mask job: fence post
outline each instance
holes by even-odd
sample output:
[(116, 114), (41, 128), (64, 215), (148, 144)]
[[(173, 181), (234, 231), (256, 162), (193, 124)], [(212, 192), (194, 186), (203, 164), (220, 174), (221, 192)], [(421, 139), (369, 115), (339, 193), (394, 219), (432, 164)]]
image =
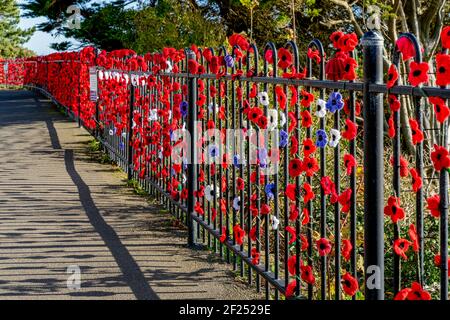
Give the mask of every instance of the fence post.
[(80, 128), (82, 124), (81, 121), (81, 100), (82, 96), (81, 91), (81, 79), (82, 69), (81, 62), (79, 62), (79, 73), (78, 78), (79, 76), (78, 90), (78, 117), (77, 121), (78, 123), (78, 127)]
[(377, 32), (369, 31), (362, 37), (361, 42), (363, 47), (364, 81), (363, 99), (364, 103), (364, 216), (365, 233), (364, 246), (365, 253), (364, 257), (365, 267), (365, 300), (384, 300), (384, 180), (383, 122), (383, 93), (370, 93), (370, 84), (383, 84), (383, 39)]
[(127, 179), (130, 180), (132, 179), (133, 168), (133, 147), (132, 143), (133, 123), (133, 118), (135, 99), (134, 85), (133, 84), (130, 79), (130, 98), (129, 119), (129, 124), (127, 136), (128, 138), (128, 143), (127, 164)]
[[(193, 77), (188, 77), (188, 121), (187, 128), (190, 135), (190, 159), (188, 159), (188, 170), (187, 185), (188, 189), (187, 210), (188, 243), (188, 246), (192, 247), (195, 246), (195, 238), (197, 226), (193, 218), (195, 201), (194, 192), (197, 185), (197, 151), (196, 147), (197, 135), (196, 121), (197, 111), (196, 103), (197, 99), (197, 80)], [(187, 54), (187, 60), (196, 60), (196, 56), (194, 52), (190, 50)]]
[(99, 109), (99, 100), (97, 97), (97, 101), (95, 103), (95, 130), (94, 135), (96, 139), (99, 139), (100, 133), (100, 122), (99, 118), (100, 114)]

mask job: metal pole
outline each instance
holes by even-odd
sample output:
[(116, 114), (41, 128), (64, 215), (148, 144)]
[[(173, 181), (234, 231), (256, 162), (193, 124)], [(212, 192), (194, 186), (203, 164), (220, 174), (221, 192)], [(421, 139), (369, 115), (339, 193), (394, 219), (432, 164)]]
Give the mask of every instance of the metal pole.
[(132, 180), (133, 170), (132, 168), (133, 164), (133, 147), (132, 143), (133, 123), (133, 117), (135, 97), (134, 86), (130, 80), (130, 101), (129, 116), (128, 139), (128, 145), (127, 166), (127, 176), (128, 180)]
[(78, 82), (79, 80), (78, 87), (78, 127), (80, 128), (82, 124), (81, 121), (81, 85), (81, 80), (82, 66), (83, 65), (79, 64), (79, 73), (78, 78), (79, 76)]
[(377, 32), (370, 31), (365, 34), (361, 40), (363, 46), (364, 60), (364, 143), (364, 181), (365, 185), (364, 206), (365, 239), (364, 243), (365, 251), (365, 300), (384, 300), (384, 227), (383, 214), (384, 205), (383, 201), (384, 189), (383, 136), (383, 94), (369, 92), (369, 84), (381, 84), (383, 80), (383, 65), (382, 61), (383, 39)]
[[(191, 137), (189, 146), (190, 150), (190, 160), (188, 164), (188, 172), (187, 183), (188, 191), (187, 214), (188, 240), (188, 244), (191, 248), (195, 246), (195, 238), (197, 226), (193, 219), (195, 199), (194, 194), (197, 184), (197, 153), (196, 144), (197, 130), (195, 122), (197, 114), (197, 109), (196, 105), (197, 97), (197, 80), (193, 77), (188, 77), (188, 123), (187, 125), (188, 131)], [(186, 58), (195, 60), (196, 58), (194, 51), (189, 51)]]
[(95, 138), (99, 139), (100, 135), (100, 128), (101, 128), (100, 124), (100, 120), (99, 103), (98, 98), (95, 105)]
[[(440, 279), (441, 277), (440, 290), (440, 299), (444, 301), (448, 300), (448, 282), (449, 278), (448, 273), (448, 220), (449, 198), (448, 194), (449, 186), (449, 172), (445, 169), (441, 169), (439, 177), (439, 186), (440, 202), (439, 206), (440, 212), (440, 245), (441, 267), (441, 272)], [(448, 132), (448, 120), (441, 124), (441, 136), (442, 146), (448, 150), (449, 141)], [(448, 50), (443, 50), (442, 53), (448, 54)], [(447, 85), (440, 88), (446, 89)]]
[[(448, 300), (448, 233), (448, 214), (449, 202), (448, 195), (449, 175), (447, 169), (441, 169), (439, 180), (440, 202), (440, 244), (441, 266), (441, 283), (440, 290), (441, 288), (440, 297), (441, 300)], [(447, 132), (445, 132), (444, 141), (445, 143), (444, 145), (447, 149)], [(446, 127), (444, 123), (444, 127)]]

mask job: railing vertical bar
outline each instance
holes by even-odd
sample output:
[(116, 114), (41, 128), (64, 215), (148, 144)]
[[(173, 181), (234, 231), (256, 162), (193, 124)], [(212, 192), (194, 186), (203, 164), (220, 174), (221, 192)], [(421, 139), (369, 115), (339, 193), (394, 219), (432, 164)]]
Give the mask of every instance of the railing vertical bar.
[[(301, 218), (302, 208), (301, 208), (299, 195), (296, 194), (295, 201), (295, 206), (299, 213), (295, 221), (295, 231), (296, 235), (295, 248), (295, 278), (296, 284), (295, 295), (300, 298), (301, 286), (301, 268), (300, 270), (301, 262)], [(296, 127), (293, 130), (293, 134), (296, 138), (299, 145), (301, 137), (300, 112), (300, 107), (298, 101), (297, 101), (294, 108), (296, 120), (298, 119)], [(289, 41), (287, 45), (291, 47), (294, 56), (293, 65), (297, 73), (299, 70), (299, 56), (297, 44), (293, 41)], [(289, 250), (286, 248), (285, 261), (285, 270), (286, 278), (285, 283), (288, 284), (289, 280), (289, 270), (288, 266)], [(288, 211), (289, 213), (289, 204), (287, 196), (285, 194), (285, 224), (288, 225), (289, 221)], [(296, 190), (300, 190), (301, 178), (299, 174), (295, 179)], [(287, 175), (288, 161), (285, 161), (285, 186), (287, 186), (289, 180)], [(289, 155), (289, 148), (291, 147), (288, 142), (285, 148), (285, 158), (288, 159)], [(301, 158), (301, 150), (298, 146), (296, 154), (296, 158)], [(298, 98), (298, 86), (294, 86), (295, 90), (297, 90), (297, 100)], [(286, 122), (285, 130), (288, 134), (288, 126)], [(286, 247), (288, 247), (287, 243)]]
[[(449, 279), (448, 270), (449, 270), (448, 263), (448, 220), (449, 198), (448, 194), (449, 190), (449, 173), (447, 169), (441, 169), (439, 177), (439, 189), (440, 201), (439, 205), (440, 217), (440, 255), (441, 259), (440, 272), (440, 299), (444, 301), (448, 300), (448, 283)], [(449, 139), (448, 135), (449, 125), (447, 118), (441, 125), (440, 129), (441, 131), (442, 146), (448, 150), (449, 148)], [(448, 54), (448, 49), (443, 49), (441, 53)], [(447, 89), (447, 86), (441, 86), (442, 89)], [(449, 100), (445, 99), (446, 106)]]
[[(209, 112), (210, 106), (211, 103), (214, 105), (214, 103), (215, 102), (211, 102), (211, 94), (210, 86), (211, 84), (211, 80), (207, 78), (206, 83), (206, 104), (208, 108), (208, 112), (206, 112), (207, 118), (206, 116), (206, 121), (208, 122), (212, 120), (211, 117), (211, 113)], [(208, 224), (212, 224), (211, 207), (212, 207), (210, 201), (208, 201), (207, 206), (207, 218)], [(211, 165), (209, 161), (208, 161), (206, 166), (207, 168), (207, 182), (210, 187), (211, 184)], [(216, 242), (215, 241), (215, 237), (211, 237), (211, 233), (208, 233), (208, 238), (207, 242), (209, 248), (212, 248), (212, 241)], [(206, 69), (209, 74), (210, 71), (210, 62), (207, 61)], [(208, 48), (213, 56), (214, 52), (211, 48)], [(212, 110), (215, 111), (215, 110), (214, 106), (213, 106)], [(207, 157), (205, 157), (205, 162), (207, 161)], [(204, 152), (204, 150), (201, 151)]]
[[(134, 110), (135, 98), (134, 85), (130, 82), (129, 86), (130, 90), (130, 99), (128, 119), (127, 145), (128, 145), (127, 162), (127, 176), (128, 180), (131, 180), (133, 176), (132, 177), (133, 169), (133, 147), (132, 143), (133, 123), (133, 114)], [(117, 151), (118, 142), (117, 139), (115, 139), (116, 141), (115, 146)], [(117, 137), (117, 135), (114, 136)]]
[(364, 55), (364, 103), (364, 185), (364, 218), (365, 232), (364, 237), (365, 257), (364, 262), (366, 283), (369, 278), (375, 276), (377, 281), (374, 285), (365, 285), (365, 300), (384, 300), (384, 294), (384, 185), (383, 128), (383, 93), (369, 93), (369, 85), (382, 83), (383, 73), (383, 65), (382, 61), (384, 40), (378, 33), (369, 30), (361, 39)]
[[(188, 80), (188, 123), (187, 127), (191, 137), (190, 146), (189, 145), (190, 150), (188, 168), (188, 175), (187, 179), (188, 189), (187, 214), (188, 238), (188, 245), (192, 247), (196, 245), (196, 222), (193, 220), (195, 200), (194, 194), (196, 190), (197, 182), (197, 150), (196, 146), (197, 136), (197, 129), (196, 124), (197, 110), (196, 106), (197, 98), (197, 83), (196, 78), (190, 77)], [(195, 55), (192, 51), (188, 51), (187, 58), (195, 60), (196, 59)]]
[[(205, 236), (205, 229), (199, 227), (197, 230), (197, 235), (198, 239), (201, 239), (204, 245), (206, 239)], [(197, 116), (197, 121), (201, 121), (200, 128), (201, 132), (200, 136), (204, 134), (206, 126), (204, 119), (200, 119), (200, 116)], [(203, 175), (203, 180), (205, 173), (205, 164), (206, 163), (202, 162), (197, 165), (198, 167), (198, 173)], [(202, 221), (205, 221), (205, 197), (203, 196), (201, 200), (201, 205), (203, 209)], [(204, 57), (200, 48), (199, 47), (198, 52), (200, 55), (200, 65), (204, 67)], [(202, 79), (197, 79), (197, 84), (198, 96), (205, 93), (199, 91), (199, 82), (204, 80)], [(197, 190), (201, 190), (201, 182), (198, 178)], [(201, 153), (201, 145), (197, 145), (197, 146)], [(204, 108), (204, 106), (200, 106), (198, 111)], [(200, 140), (194, 142), (196, 143), (200, 144)], [(198, 218), (200, 215), (200, 213), (197, 213)], [(200, 201), (199, 196), (197, 201)], [(201, 160), (201, 157), (198, 158)]]
[[(221, 220), (220, 216), (223, 214), (218, 210), (217, 203), (217, 174), (218, 167), (215, 161), (210, 166), (214, 166), (214, 175), (212, 176), (213, 194), (213, 208), (216, 213), (216, 216), (213, 222), (214, 229), (217, 230), (217, 226), (218, 226), (217, 222), (218, 216)], [(213, 110), (212, 115), (212, 120), (215, 124), (215, 128), (217, 128), (216, 110), (219, 106), (213, 97), (210, 102), (213, 104), (212, 109)], [(214, 236), (213, 245), (213, 249), (214, 253), (218, 253), (217, 252), (218, 247), (216, 238)], [(213, 79), (212, 83), (215, 88), (219, 83)], [(220, 93), (216, 93), (218, 97), (217, 100), (219, 101), (220, 97)], [(208, 150), (204, 150), (210, 157)], [(221, 243), (219, 243), (220, 253), (221, 251)], [(220, 224), (220, 232), (222, 232), (222, 227)], [(213, 49), (211, 49), (212, 55), (214, 55)]]
[[(237, 127), (237, 131), (234, 130), (233, 140), (234, 148), (235, 150), (233, 154), (238, 157), (236, 164), (233, 157), (233, 169), (234, 171), (237, 164), (239, 167), (239, 178), (242, 179), (244, 178), (244, 171), (243, 156), (244, 142), (242, 137), (243, 119), (243, 115), (242, 110), (243, 106), (242, 99), (242, 82), (239, 80), (238, 87), (241, 93), (240, 94), (239, 100), (235, 106), (235, 110), (233, 110), (233, 114), (238, 111)], [(239, 219), (240, 227), (244, 230), (246, 229), (245, 224), (244, 218), (245, 202), (245, 196), (244, 189), (239, 191), (240, 201)], [(244, 260), (241, 258), (239, 258), (240, 262), (240, 276), (243, 277), (245, 272), (244, 267)], [(247, 244), (247, 251), (251, 251), (251, 240)], [(238, 150), (236, 150), (236, 134), (239, 141), (239, 146)], [(239, 69), (242, 70), (242, 59), (239, 60)], [(240, 250), (244, 253), (244, 245), (241, 245)], [(233, 183), (234, 188), (236, 188), (236, 180), (234, 180)], [(249, 233), (249, 230), (246, 231)], [(249, 270), (251, 269), (249, 266)]]
[[(226, 125), (225, 129), (236, 129), (236, 91), (235, 81), (231, 81), (231, 104), (230, 108), (231, 116), (231, 124)], [(236, 167), (232, 161), (231, 179), (231, 190), (233, 202), (237, 195), (236, 188)], [(227, 138), (228, 144), (231, 148), (232, 152), (231, 154), (227, 149), (227, 154), (232, 157), (236, 151), (236, 138), (234, 132), (230, 138), (228, 135), (228, 130), (227, 132)], [(233, 206), (232, 213), (232, 222), (233, 228), (237, 223), (237, 211)], [(233, 270), (237, 270), (237, 257), (233, 252)], [(235, 50), (240, 48), (235, 46), (232, 48), (231, 57), (236, 60)], [(231, 69), (231, 73), (234, 74), (236, 70), (236, 65), (237, 61), (234, 61), (233, 65)], [(243, 199), (241, 198), (239, 203), (241, 208), (240, 207), (239, 211), (243, 211)], [(235, 237), (233, 237), (233, 244), (236, 244)], [(227, 162), (231, 161), (227, 155)], [(229, 183), (229, 179), (227, 177), (227, 184)], [(231, 141), (228, 140), (231, 139)]]
[[(335, 202), (334, 209), (335, 249), (335, 300), (340, 300), (341, 292), (341, 231), (341, 227), (340, 218), (341, 220), (339, 201)], [(336, 192), (339, 196), (340, 192), (340, 144), (338, 143), (335, 148), (334, 153), (334, 176)], [(334, 117), (334, 129), (340, 131), (340, 110), (336, 110)]]
[[(356, 229), (357, 225), (356, 208), (356, 173), (357, 169), (356, 167), (351, 171), (350, 182), (350, 187), (352, 191), (350, 201), (350, 242), (352, 246), (352, 250), (350, 254), (350, 268), (352, 276), (356, 279), (358, 279), (357, 270), (357, 233)], [(354, 91), (349, 90), (349, 96), (350, 119), (354, 124), (356, 120), (356, 114), (355, 110), (356, 106), (355, 99), (355, 95)], [(357, 160), (356, 151), (356, 139), (352, 139), (349, 144), (349, 153)], [(354, 51), (350, 53), (351, 58), (355, 58)], [(355, 300), (357, 296), (353, 296), (352, 299)]]
[[(222, 159), (220, 159), (218, 167), (219, 167), (219, 175), (218, 179), (220, 200), (223, 201), (225, 196), (222, 190), (223, 167), (221, 164)], [(218, 106), (222, 108), (222, 97), (221, 99), (222, 91), (222, 86), (223, 80), (219, 79), (217, 82), (218, 88)], [(219, 226), (221, 233), (224, 225), (223, 218), (223, 213), (221, 209), (218, 213), (219, 219)], [(219, 51), (219, 56), (224, 57), (226, 56), (226, 49), (222, 46)], [(221, 242), (219, 245), (219, 253), (221, 258), (223, 258), (224, 252), (223, 253), (224, 247)], [(229, 226), (226, 224), (225, 226), (226, 240), (228, 240), (230, 231), (229, 230)], [(219, 131), (222, 127), (222, 119), (219, 119), (219, 127), (218, 125)], [(221, 157), (222, 151), (222, 147), (219, 143), (219, 154)], [(225, 210), (228, 210), (227, 206)], [(225, 70), (226, 73), (226, 67)], [(226, 108), (225, 111), (226, 113)]]

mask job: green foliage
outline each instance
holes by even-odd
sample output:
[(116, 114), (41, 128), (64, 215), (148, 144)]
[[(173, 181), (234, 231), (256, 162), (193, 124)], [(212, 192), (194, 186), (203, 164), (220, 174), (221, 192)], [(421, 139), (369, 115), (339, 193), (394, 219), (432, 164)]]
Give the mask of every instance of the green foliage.
[(141, 196), (148, 196), (148, 195), (147, 191), (142, 188), (138, 180), (134, 179), (132, 179), (127, 181), (127, 186), (133, 189), (134, 193)]
[(74, 38), (85, 44), (92, 44), (98, 47), (109, 51), (127, 47), (132, 47), (136, 32), (136, 28), (134, 22), (136, 14), (136, 10), (132, 9), (128, 9), (124, 7), (124, 1), (115, 1), (114, 3), (106, 4), (102, 4), (94, 3), (90, 8), (85, 10), (85, 16), (80, 25), (80, 29), (71, 29), (64, 27), (63, 31), (66, 36)]
[(21, 30), (18, 26), (20, 19), (20, 13), (15, 0), (0, 0), (0, 57), (6, 58), (10, 57), (25, 56), (33, 55), (33, 53), (27, 49), (23, 48), (23, 44), (27, 42), (34, 31), (34, 29), (25, 30)]
[(249, 9), (253, 9), (259, 5), (259, 1), (255, 0), (240, 0), (240, 3), (245, 7)]
[(66, 19), (69, 15), (66, 11), (69, 6), (76, 5), (80, 7), (89, 0), (30, 0), (20, 6), (24, 11), (23, 17), (32, 18), (45, 17), (47, 20), (37, 25), (37, 29), (44, 32), (51, 32), (55, 30), (61, 31), (60, 28), (63, 28), (65, 23)]
[[(57, 34), (62, 34), (69, 38), (73, 38), (85, 45), (93, 45), (106, 50), (111, 50), (123, 48), (130, 44), (134, 37), (135, 29), (133, 22), (136, 11), (132, 8), (126, 8), (126, 4), (124, 0), (118, 0), (107, 3), (99, 3), (95, 2), (89, 5), (87, 0), (62, 0), (58, 1), (50, 0), (31, 0), (21, 6), (24, 10), (24, 16), (32, 18), (43, 17), (47, 19), (42, 23), (38, 24), (37, 28), (42, 31)], [(79, 29), (69, 28), (67, 25), (67, 20), (73, 13), (67, 11), (68, 7), (74, 5), (80, 8), (81, 22)], [(70, 42), (65, 42), (62, 44), (52, 44), (52, 49), (64, 51), (70, 48)]]
[(111, 164), (113, 163), (111, 159), (107, 153), (103, 151), (101, 143), (97, 140), (93, 139), (89, 141), (88, 146), (88, 150), (91, 157), (91, 159), (103, 164)]
[(93, 139), (89, 141), (88, 146), (90, 152), (97, 152), (101, 151), (101, 145), (99, 141), (95, 139)]
[(179, 48), (188, 47), (192, 44), (204, 46), (219, 46), (225, 39), (225, 35), (222, 26), (216, 21), (211, 20), (204, 17), (199, 10), (191, 7), (181, 1), (167, 0), (160, 0), (155, 7), (148, 7), (137, 13), (134, 22), (136, 29), (136, 38), (129, 45), (138, 52), (143, 53), (161, 49), (166, 46)]
[(53, 43), (49, 46), (54, 50), (59, 51), (64, 51), (69, 50), (72, 44), (68, 41), (62, 41), (64, 42), (57, 43)]
[[(152, 0), (141, 2), (134, 0), (121, 0), (97, 2), (86, 0), (29, 0), (23, 7), (28, 17), (44, 17), (48, 20), (38, 25), (39, 30), (62, 34), (76, 39), (84, 45), (93, 44), (100, 48), (110, 50), (128, 47), (140, 53), (158, 50), (165, 46), (171, 46), (179, 48), (186, 47), (193, 43), (204, 46), (215, 46), (223, 44), (225, 37), (235, 33), (241, 33), (250, 37), (261, 47), (270, 40), (278, 46), (283, 46), (288, 40), (296, 38), (300, 51), (304, 51), (305, 47), (312, 38), (317, 38), (327, 44), (330, 33), (338, 29), (348, 32), (364, 31), (366, 21), (369, 16), (367, 10), (369, 5), (376, 4), (381, 10), (382, 25), (389, 30), (384, 33), (388, 40), (405, 26), (412, 30), (411, 6), (409, 1), (403, 1), (406, 22), (401, 20), (401, 16), (391, 1), (370, 0), (344, 1), (336, 2), (329, 0)], [(81, 29), (75, 30), (67, 29), (64, 24), (68, 15), (67, 7), (74, 4), (80, 6), (82, 18)], [(419, 14), (430, 8), (435, 1), (417, 0)], [(450, 5), (447, 1), (442, 14), (443, 22), (448, 24)], [(426, 44), (427, 37), (421, 36), (422, 43)], [(392, 29), (390, 23), (395, 20), (396, 28)], [(68, 46), (55, 46), (59, 49), (66, 49)], [(429, 33), (433, 33), (434, 21)]]

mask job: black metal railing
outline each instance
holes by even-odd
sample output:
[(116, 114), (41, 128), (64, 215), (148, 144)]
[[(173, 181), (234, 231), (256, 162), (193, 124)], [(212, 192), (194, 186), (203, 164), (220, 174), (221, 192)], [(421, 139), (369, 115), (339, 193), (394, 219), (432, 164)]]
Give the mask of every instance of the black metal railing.
[[(395, 133), (391, 143), (387, 137), (387, 115), (384, 94), (411, 98), (419, 130), (424, 130), (423, 116), (434, 112), (426, 106), (424, 97), (450, 98), (450, 89), (396, 84), (388, 89), (383, 81), (383, 39), (375, 32), (367, 32), (361, 40), (362, 82), (326, 80), (326, 57), (324, 46), (315, 38), (307, 48), (317, 51), (317, 57), (301, 56), (297, 45), (290, 40), (284, 48), (291, 56), (291, 64), (280, 65), (277, 48), (272, 42), (265, 45), (262, 60), (254, 44), (245, 51), (235, 45), (229, 54), (223, 46), (215, 57), (213, 49), (186, 49), (183, 59), (162, 59), (158, 54), (148, 60), (148, 71), (116, 69), (97, 65), (99, 97), (93, 115), (96, 125), (94, 134), (114, 161), (145, 190), (154, 196), (187, 226), (189, 246), (205, 245), (228, 262), (259, 291), (264, 285), (266, 298), (278, 299), (280, 294), (301, 299), (384, 299), (387, 286), (391, 298), (415, 280), (425, 287), (433, 284), (428, 280), (425, 260), (424, 201), (430, 190), (440, 194), (439, 212), (440, 299), (448, 299), (448, 170), (440, 170), (438, 183), (431, 184), (427, 190), (420, 188), (415, 192), (414, 222), (418, 240), (414, 278), (402, 279), (401, 257), (394, 252), (393, 245), (405, 231), (406, 222), (391, 223), (385, 219), (384, 210), (388, 196), (400, 198), (406, 191), (402, 192), (401, 159), (401, 111), (392, 111)], [(424, 169), (424, 160), (431, 152), (420, 141), (414, 148), (414, 167), (421, 180), (433, 179), (434, 173)], [(172, 150), (187, 143), (181, 136), (184, 130), (190, 133), (190, 142), (181, 154), (182, 162), (178, 163)], [(323, 105), (330, 95), (342, 106), (323, 115)], [(448, 149), (447, 120), (440, 125), (440, 145)], [(420, 47), (414, 35), (403, 34), (416, 50), (415, 61), (421, 62)], [(352, 277), (366, 293), (348, 293)], [(400, 70), (401, 51), (396, 47), (393, 54), (393, 64)], [(245, 139), (240, 139), (224, 129), (236, 129), (250, 134)], [(213, 72), (216, 62), (205, 57), (207, 52), (218, 59), (221, 71)], [(387, 165), (391, 144), (393, 152), (392, 171)], [(207, 129), (219, 129), (218, 136), (209, 136)], [(278, 173), (271, 175), (266, 172), (273, 165)], [(349, 57), (358, 60), (356, 52), (349, 52)], [(261, 122), (252, 121), (253, 113), (257, 114)], [(221, 152), (232, 150), (224, 159)], [(387, 259), (392, 260), (392, 265), (384, 265)], [(327, 135), (328, 144), (321, 144)]]

